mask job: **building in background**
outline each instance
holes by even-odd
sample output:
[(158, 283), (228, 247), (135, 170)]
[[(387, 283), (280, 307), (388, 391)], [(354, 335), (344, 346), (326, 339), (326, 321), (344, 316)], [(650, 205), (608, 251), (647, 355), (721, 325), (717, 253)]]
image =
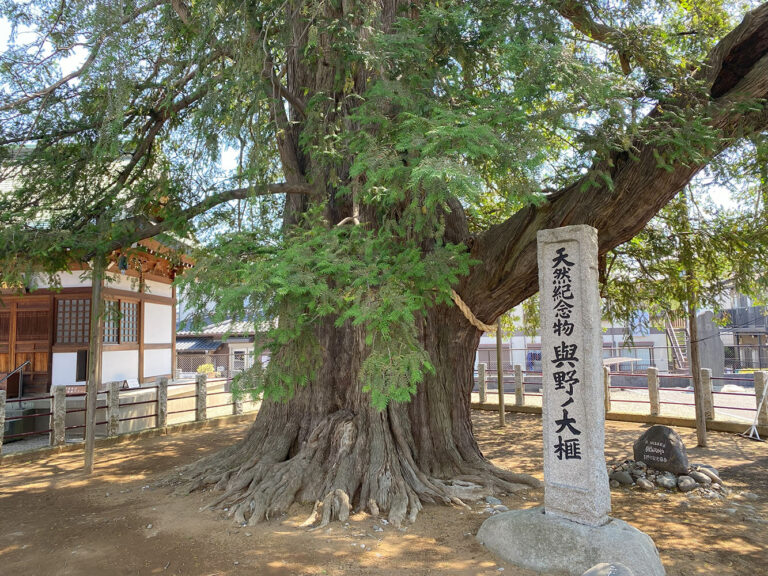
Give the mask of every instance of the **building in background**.
[[(180, 324), (177, 334), (178, 365), (174, 375), (178, 378), (191, 377), (201, 370), (201, 366), (205, 366), (217, 376), (225, 376), (229, 378), (251, 367), (255, 361), (254, 345), (258, 336), (255, 323), (247, 321), (227, 321), (209, 324), (198, 330)], [(263, 353), (257, 360), (262, 363), (268, 362), (268, 353)]]
[[(87, 266), (75, 264), (67, 271), (57, 275), (57, 286), (51, 286), (42, 276), (30, 277), (24, 291), (5, 289), (0, 291), (0, 387), (6, 389), (9, 398), (48, 393), (52, 386), (84, 385), (86, 380), (90, 334), (90, 309), (92, 285)], [(107, 311), (104, 326), (99, 382), (134, 380), (148, 382), (173, 374), (176, 355), (175, 346), (175, 288), (172, 283), (175, 276), (193, 263), (159, 240), (149, 239), (124, 252), (113, 254), (106, 274), (103, 292)]]

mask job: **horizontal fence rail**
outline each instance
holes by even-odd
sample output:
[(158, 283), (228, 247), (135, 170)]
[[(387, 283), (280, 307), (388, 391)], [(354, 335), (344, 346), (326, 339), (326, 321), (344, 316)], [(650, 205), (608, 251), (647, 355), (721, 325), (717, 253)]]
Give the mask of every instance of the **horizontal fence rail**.
[[(258, 405), (250, 398), (235, 398), (231, 389), (232, 380), (226, 377), (208, 378), (207, 374), (197, 374), (195, 378), (178, 381), (162, 378), (156, 383), (147, 383), (138, 388), (123, 389), (120, 382), (105, 383), (97, 395), (95, 422), (97, 436), (108, 437), (174, 424), (254, 411)], [(40, 440), (33, 445), (25, 441), (32, 437), (48, 437), (47, 444), (54, 446), (83, 441), (86, 427), (86, 394), (78, 387), (54, 386), (50, 395), (5, 400), (5, 392), (0, 390), (0, 451), (16, 451), (40, 447)]]
[[(659, 373), (657, 368), (651, 367), (646, 372), (605, 370), (606, 410), (616, 414), (639, 414), (688, 418), (695, 418), (695, 406), (692, 375), (682, 373)], [(701, 375), (707, 420), (717, 420), (748, 425), (755, 420), (762, 388), (756, 385), (756, 373), (711, 377), (709, 370), (703, 369)], [(535, 370), (522, 370), (522, 366), (516, 365), (503, 371), (502, 383), (505, 395), (516, 394), (516, 405), (541, 406), (542, 386), (542, 372)], [(475, 392), (480, 401), (495, 404), (499, 388), (497, 371), (492, 367), (478, 365), (473, 375)], [(517, 374), (518, 369), (522, 378), (521, 393), (517, 394)], [(492, 394), (494, 399), (489, 400), (487, 394)], [(768, 425), (768, 409), (765, 418)]]

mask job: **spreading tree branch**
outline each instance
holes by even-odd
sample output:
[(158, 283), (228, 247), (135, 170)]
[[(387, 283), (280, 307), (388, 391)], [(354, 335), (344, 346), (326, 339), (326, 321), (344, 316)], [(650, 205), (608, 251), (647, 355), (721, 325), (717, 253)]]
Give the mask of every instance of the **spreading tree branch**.
[[(260, 189), (249, 187), (243, 187), (219, 192), (205, 198), (198, 203), (170, 214), (161, 221), (156, 221), (145, 215), (135, 215), (113, 223), (112, 229), (125, 231), (125, 234), (117, 234), (105, 250), (107, 253), (115, 251), (130, 245), (140, 240), (146, 239), (171, 230), (179, 222), (188, 222), (216, 207), (232, 201), (241, 200), (251, 197), (281, 194), (312, 195), (315, 189), (305, 184), (271, 183)], [(83, 260), (88, 260), (94, 255), (90, 254), (85, 256)]]
[[(768, 25), (768, 2), (746, 15), (742, 23), (715, 46), (697, 75), (710, 89), (710, 96), (681, 92), (671, 104), (705, 117), (710, 127), (719, 131), (718, 148), (707, 150), (701, 159), (694, 161), (678, 161), (663, 166), (659, 160), (668, 150), (664, 145), (653, 142), (638, 142), (634, 156), (618, 151), (596, 163), (589, 174), (547, 197), (543, 204), (523, 208), (504, 222), (489, 229), (471, 243), (472, 256), (481, 261), (457, 289), (470, 298), (467, 302), (478, 316), (490, 322), (538, 290), (536, 235), (539, 230), (585, 223), (598, 229), (601, 254), (630, 239), (702, 169), (706, 162), (737, 139), (768, 128), (768, 108), (764, 105), (768, 95), (768, 55), (764, 48)], [(658, 131), (663, 110), (658, 105), (645, 119), (649, 125), (655, 123)], [(605, 178), (594, 178), (600, 172)]]

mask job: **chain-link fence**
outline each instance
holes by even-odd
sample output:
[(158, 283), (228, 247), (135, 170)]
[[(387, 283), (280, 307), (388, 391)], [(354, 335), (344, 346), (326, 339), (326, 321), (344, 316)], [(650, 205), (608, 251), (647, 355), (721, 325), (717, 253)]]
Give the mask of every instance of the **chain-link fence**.
[(222, 378), (231, 379), (237, 374), (253, 366), (255, 359), (254, 353), (241, 350), (236, 350), (226, 354), (184, 353), (177, 354), (177, 366), (175, 379), (193, 378), (200, 373), (208, 374), (209, 378)]

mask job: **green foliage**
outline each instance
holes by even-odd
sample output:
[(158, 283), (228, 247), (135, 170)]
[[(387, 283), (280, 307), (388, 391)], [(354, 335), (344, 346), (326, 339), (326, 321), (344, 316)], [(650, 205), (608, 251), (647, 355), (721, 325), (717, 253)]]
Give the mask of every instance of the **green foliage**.
[[(662, 327), (666, 318), (684, 318), (690, 309), (710, 308), (719, 310), (725, 298), (734, 291), (760, 298), (764, 297), (768, 288), (768, 265), (765, 256), (768, 245), (768, 214), (760, 202), (760, 195), (752, 198), (758, 202), (737, 208), (725, 209), (712, 203), (701, 178), (700, 184), (689, 187), (659, 213), (640, 234), (608, 255), (607, 262), (608, 280), (603, 288), (606, 315), (609, 319), (623, 323), (632, 331), (647, 327), (648, 322)], [(748, 188), (748, 181), (741, 180), (743, 190)], [(638, 310), (648, 311), (648, 316), (638, 314)]]
[[(345, 325), (358, 331), (363, 357), (358, 375), (376, 408), (407, 400), (435, 369), (420, 342), (421, 322), (431, 307), (450, 304), (450, 290), (476, 265), (455, 229), (466, 214), (470, 234), (480, 234), (525, 206), (545, 203), (547, 195), (584, 177), (581, 195), (613, 182), (609, 157), (618, 150), (631, 159), (642, 144), (656, 144), (658, 165), (702, 162), (722, 143), (706, 116), (672, 104), (682, 92), (694, 103), (707, 97), (691, 74), (715, 42), (735, 22), (736, 8), (721, 0), (585, 2), (595, 20), (621, 31), (619, 45), (598, 42), (556, 11), (558, 2), (491, 0), (420, 3), (299, 1), (287, 3), (276, 0), (119, 3), (103, 1), (0, 0), (0, 16), (11, 22), (12, 34), (0, 67), (0, 284), (22, 288), (33, 273), (53, 275), (74, 262), (128, 248), (144, 235), (162, 231), (201, 242), (195, 270), (182, 281), (185, 296), (201, 317), (252, 319), (264, 326), (263, 348), (272, 354), (268, 367), (256, 366), (237, 380), (242, 388), (283, 400), (315, 379), (324, 357), (322, 328)], [(303, 184), (311, 193), (284, 198), (270, 194), (269, 185), (282, 181)], [(533, 300), (522, 322), (529, 327), (536, 316)], [(629, 54), (633, 70), (625, 74), (619, 54)], [(337, 225), (354, 214), (360, 225)], [(755, 156), (765, 159), (764, 144), (755, 147)], [(732, 163), (749, 172), (753, 162)]]

